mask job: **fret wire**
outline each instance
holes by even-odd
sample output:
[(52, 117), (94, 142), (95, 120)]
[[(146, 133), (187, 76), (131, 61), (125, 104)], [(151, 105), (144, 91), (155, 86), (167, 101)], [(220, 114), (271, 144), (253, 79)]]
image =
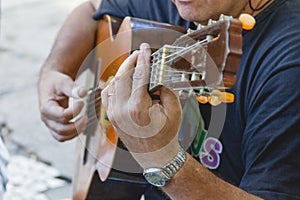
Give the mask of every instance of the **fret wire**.
[[(93, 108), (94, 109), (95, 108), (90, 105), (100, 102), (101, 98), (101, 96), (100, 96), (96, 98), (92, 101), (89, 101), (87, 105), (88, 105), (88, 110), (90, 111), (89, 114)], [(168, 77), (181, 78), (181, 74), (182, 76), (181, 72), (174, 72), (178, 74), (174, 74), (174, 76), (170, 75), (164, 76), (168, 78)], [(149, 81), (149, 84), (156, 83), (155, 81)], [(91, 115), (94, 115), (95, 112), (91, 112), (94, 113)], [(171, 71), (173, 70), (169, 70), (167, 71)]]
[[(202, 41), (198, 42), (189, 46), (190, 47), (178, 47), (170, 46), (169, 49), (171, 51), (167, 52), (170, 53), (165, 57), (164, 61), (167, 60), (164, 65), (168, 65), (171, 63), (177, 58), (180, 56), (182, 56), (187, 52), (193, 50), (193, 49), (201, 47), (201, 44), (203, 47), (207, 47), (202, 44), (207, 43), (207, 39)], [(151, 77), (150, 77), (152, 82), (149, 83), (150, 85), (153, 84), (155, 85), (159, 83), (156, 81), (160, 78), (160, 74), (158, 73), (160, 69), (159, 67), (162, 63), (161, 59), (161, 54), (162, 48), (156, 52), (151, 55), (154, 59), (151, 66), (150, 66), (152, 70), (151, 73)], [(171, 74), (173, 72), (177, 75), (164, 75), (164, 79), (169, 79), (165, 81), (173, 81), (175, 80), (172, 80), (172, 76), (175, 79), (181, 79), (182, 77), (182, 73), (180, 72), (174, 72), (174, 70), (165, 70), (166, 73), (171, 72)], [(185, 73), (188, 75), (192, 75), (193, 71), (189, 73)], [(200, 73), (196, 73), (196, 76), (202, 74)], [(177, 51), (176, 50), (180, 49), (181, 50)], [(164, 81), (160, 81), (160, 82), (164, 82)], [(206, 58), (206, 53), (205, 56)]]
[[(170, 69), (172, 70), (169, 69), (164, 71), (169, 72), (179, 73), (177, 74), (181, 73), (185, 73), (190, 74), (195, 73), (199, 73), (201, 72), (191, 71), (183, 71), (185, 70), (180, 71), (175, 69)], [(169, 68), (171, 68), (170, 66)]]
[[(180, 72), (171, 70), (166, 70), (166, 72), (174, 72), (172, 73), (174, 74), (166, 75), (163, 77), (174, 76), (172, 75), (177, 76), (175, 75), (181, 76), (182, 74), (191, 75), (195, 74), (196, 75), (200, 75), (203, 73), (199, 72), (192, 72), (178, 71)], [(156, 76), (152, 76), (155, 77), (159, 76), (159, 75), (158, 73)]]
[[(182, 75), (177, 75), (173, 76), (171, 75), (167, 75), (169, 76), (165, 76), (165, 78), (172, 78), (177, 79), (182, 77)], [(197, 74), (200, 75), (202, 74)]]
[[(182, 82), (184, 81), (172, 81), (173, 83)], [(171, 81), (172, 80), (168, 81), (165, 81), (162, 83), (166, 83)], [(185, 81), (184, 82), (184, 83), (189, 82), (191, 81), (187, 80)], [(157, 83), (155, 82), (149, 82), (150, 84), (153, 83)]]
[[(179, 74), (174, 76), (170, 75), (164, 77), (174, 77), (174, 78), (178, 77), (182, 77), (182, 74)], [(195, 74), (198, 75), (202, 75), (200, 74)]]
[[(205, 40), (198, 42), (190, 46), (186, 47), (175, 47), (172, 49), (178, 48), (176, 49), (180, 48), (180, 50), (179, 51), (171, 52), (172, 53), (167, 56), (166, 55), (166, 59), (171, 58), (169, 57), (173, 58), (169, 60), (165, 63), (167, 64), (172, 62), (177, 58), (187, 52), (194, 48), (196, 48), (200, 46), (203, 46), (204, 43), (208, 41), (205, 38)], [(154, 54), (158, 54), (159, 50), (160, 51), (162, 50), (160, 49), (154, 53), (153, 52), (152, 57)], [(158, 63), (154, 63), (152, 64), (156, 64)], [(174, 57), (174, 58), (172, 57), (173, 55)], [(172, 47), (174, 46), (169, 46)]]

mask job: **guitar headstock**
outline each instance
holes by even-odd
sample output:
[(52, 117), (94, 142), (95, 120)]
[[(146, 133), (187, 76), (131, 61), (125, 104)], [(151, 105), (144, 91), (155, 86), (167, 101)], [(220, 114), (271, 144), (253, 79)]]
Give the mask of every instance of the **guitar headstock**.
[(242, 52), (242, 25), (240, 21), (231, 17), (221, 16), (218, 21), (210, 21), (207, 26), (201, 26), (199, 30), (190, 31), (186, 34), (181, 36), (171, 45), (165, 45), (152, 55), (152, 67), (149, 91), (152, 92), (156, 90), (162, 85), (167, 86), (174, 90), (187, 93), (194, 93), (198, 98), (216, 96), (225, 99), (229, 97), (224, 97), (225, 93), (219, 93), (215, 90), (223, 90), (231, 87), (235, 84), (236, 74)]

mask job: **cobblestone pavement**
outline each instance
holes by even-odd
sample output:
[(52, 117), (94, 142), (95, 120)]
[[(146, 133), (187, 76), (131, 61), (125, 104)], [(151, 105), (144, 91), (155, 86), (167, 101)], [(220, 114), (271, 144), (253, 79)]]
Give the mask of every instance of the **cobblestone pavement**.
[(0, 0), (1, 4), (0, 56), (0, 123), (5, 124), (10, 133), (5, 137), (7, 146), (11, 154), (11, 158), (9, 166), (9, 179), (8, 191), (6, 195), (7, 200), (30, 199), (54, 199), (52, 200), (71, 199), (71, 188), (70, 183), (73, 173), (73, 166), (75, 155), (75, 140), (63, 143), (59, 143), (54, 140), (40, 120), (38, 111), (37, 84), (40, 68), (49, 51), (54, 40), (55, 36), (67, 15), (74, 7), (84, 0)]

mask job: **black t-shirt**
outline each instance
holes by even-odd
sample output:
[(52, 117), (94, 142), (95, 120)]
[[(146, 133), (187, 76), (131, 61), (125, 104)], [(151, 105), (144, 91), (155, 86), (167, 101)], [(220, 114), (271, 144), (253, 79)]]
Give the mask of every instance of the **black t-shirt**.
[(300, 192), (298, 184), (300, 180), (300, 108), (300, 79), (300, 0), (278, 0), (256, 17), (257, 24), (252, 31), (243, 31), (243, 53), (237, 76), (236, 84), (232, 91), (236, 96), (235, 104), (228, 104), (226, 119), (221, 138), (224, 147), (218, 172), (224, 177), (245, 190), (268, 199), (300, 199)]

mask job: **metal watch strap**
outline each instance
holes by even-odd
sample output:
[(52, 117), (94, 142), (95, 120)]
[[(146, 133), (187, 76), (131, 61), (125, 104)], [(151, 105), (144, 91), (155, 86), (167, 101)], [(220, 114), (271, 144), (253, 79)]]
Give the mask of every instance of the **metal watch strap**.
[(184, 149), (180, 146), (177, 155), (167, 164), (162, 168), (162, 173), (164, 173), (164, 175), (170, 179), (171, 179), (171, 177), (175, 175), (183, 165), (186, 160), (186, 153)]

